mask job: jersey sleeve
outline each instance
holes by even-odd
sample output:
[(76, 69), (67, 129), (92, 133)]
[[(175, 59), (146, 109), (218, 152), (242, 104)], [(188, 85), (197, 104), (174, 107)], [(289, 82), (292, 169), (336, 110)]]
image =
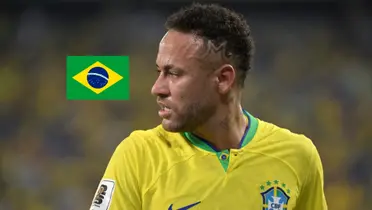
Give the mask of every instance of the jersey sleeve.
[(328, 209), (324, 192), (324, 181), (323, 168), (321, 160), (318, 152), (315, 146), (311, 143), (311, 151), (310, 156), (309, 167), (305, 168), (308, 172), (300, 192), (300, 194), (296, 210), (326, 210)]
[(138, 158), (136, 158), (136, 154), (138, 154), (138, 148), (135, 147), (133, 136), (129, 136), (118, 145), (111, 158), (108, 164), (104, 174), (100, 182), (91, 206), (90, 210), (137, 210), (141, 209), (140, 189), (138, 185)]

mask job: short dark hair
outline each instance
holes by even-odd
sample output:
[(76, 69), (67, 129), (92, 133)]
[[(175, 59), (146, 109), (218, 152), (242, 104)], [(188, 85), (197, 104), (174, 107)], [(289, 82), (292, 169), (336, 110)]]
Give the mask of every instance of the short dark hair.
[(244, 82), (247, 74), (252, 68), (254, 48), (254, 43), (251, 34), (250, 28), (245, 19), (241, 14), (216, 4), (207, 4), (193, 3), (192, 5), (181, 9), (168, 17), (165, 24), (165, 28), (168, 30), (174, 30), (186, 33), (192, 33), (202, 38), (212, 42), (216, 46), (220, 46), (225, 43), (225, 48), (226, 52), (232, 55), (232, 64), (238, 71), (238, 84), (242, 87), (244, 86)]

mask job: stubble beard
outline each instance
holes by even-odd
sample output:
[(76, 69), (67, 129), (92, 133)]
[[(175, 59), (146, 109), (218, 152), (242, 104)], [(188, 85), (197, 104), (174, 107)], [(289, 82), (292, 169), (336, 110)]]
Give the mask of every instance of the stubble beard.
[(162, 125), (164, 129), (170, 132), (192, 132), (209, 120), (211, 116), (215, 113), (216, 109), (215, 106), (211, 105), (204, 105), (200, 102), (196, 102), (196, 103), (191, 104), (184, 108), (185, 112), (184, 110), (180, 116), (179, 113), (177, 117), (178, 119), (176, 121), (167, 123), (166, 120), (162, 120)]

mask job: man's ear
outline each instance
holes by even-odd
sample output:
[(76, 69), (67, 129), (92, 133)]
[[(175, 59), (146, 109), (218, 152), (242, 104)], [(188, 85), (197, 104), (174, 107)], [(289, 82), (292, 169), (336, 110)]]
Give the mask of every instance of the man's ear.
[(236, 71), (232, 65), (228, 64), (224, 64), (217, 70), (216, 71), (217, 84), (218, 90), (221, 94), (225, 94), (229, 92), (233, 86), (235, 79), (236, 75)]

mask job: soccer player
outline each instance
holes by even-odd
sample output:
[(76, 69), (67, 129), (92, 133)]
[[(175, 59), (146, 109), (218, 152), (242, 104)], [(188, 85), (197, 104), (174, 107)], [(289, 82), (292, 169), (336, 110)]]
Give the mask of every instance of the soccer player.
[(151, 91), (157, 98), (160, 109), (159, 113), (163, 123), (152, 129), (134, 131), (118, 145), (106, 169), (92, 203), (91, 210), (185, 210), (189, 209), (216, 210), (327, 210), (323, 187), (323, 173), (322, 164), (316, 148), (310, 139), (255, 117), (241, 106), (241, 98), (245, 78), (251, 67), (254, 46), (249, 26), (241, 15), (218, 5), (194, 4), (178, 11), (169, 17), (166, 22), (166, 33), (160, 42), (156, 62), (158, 76)]

